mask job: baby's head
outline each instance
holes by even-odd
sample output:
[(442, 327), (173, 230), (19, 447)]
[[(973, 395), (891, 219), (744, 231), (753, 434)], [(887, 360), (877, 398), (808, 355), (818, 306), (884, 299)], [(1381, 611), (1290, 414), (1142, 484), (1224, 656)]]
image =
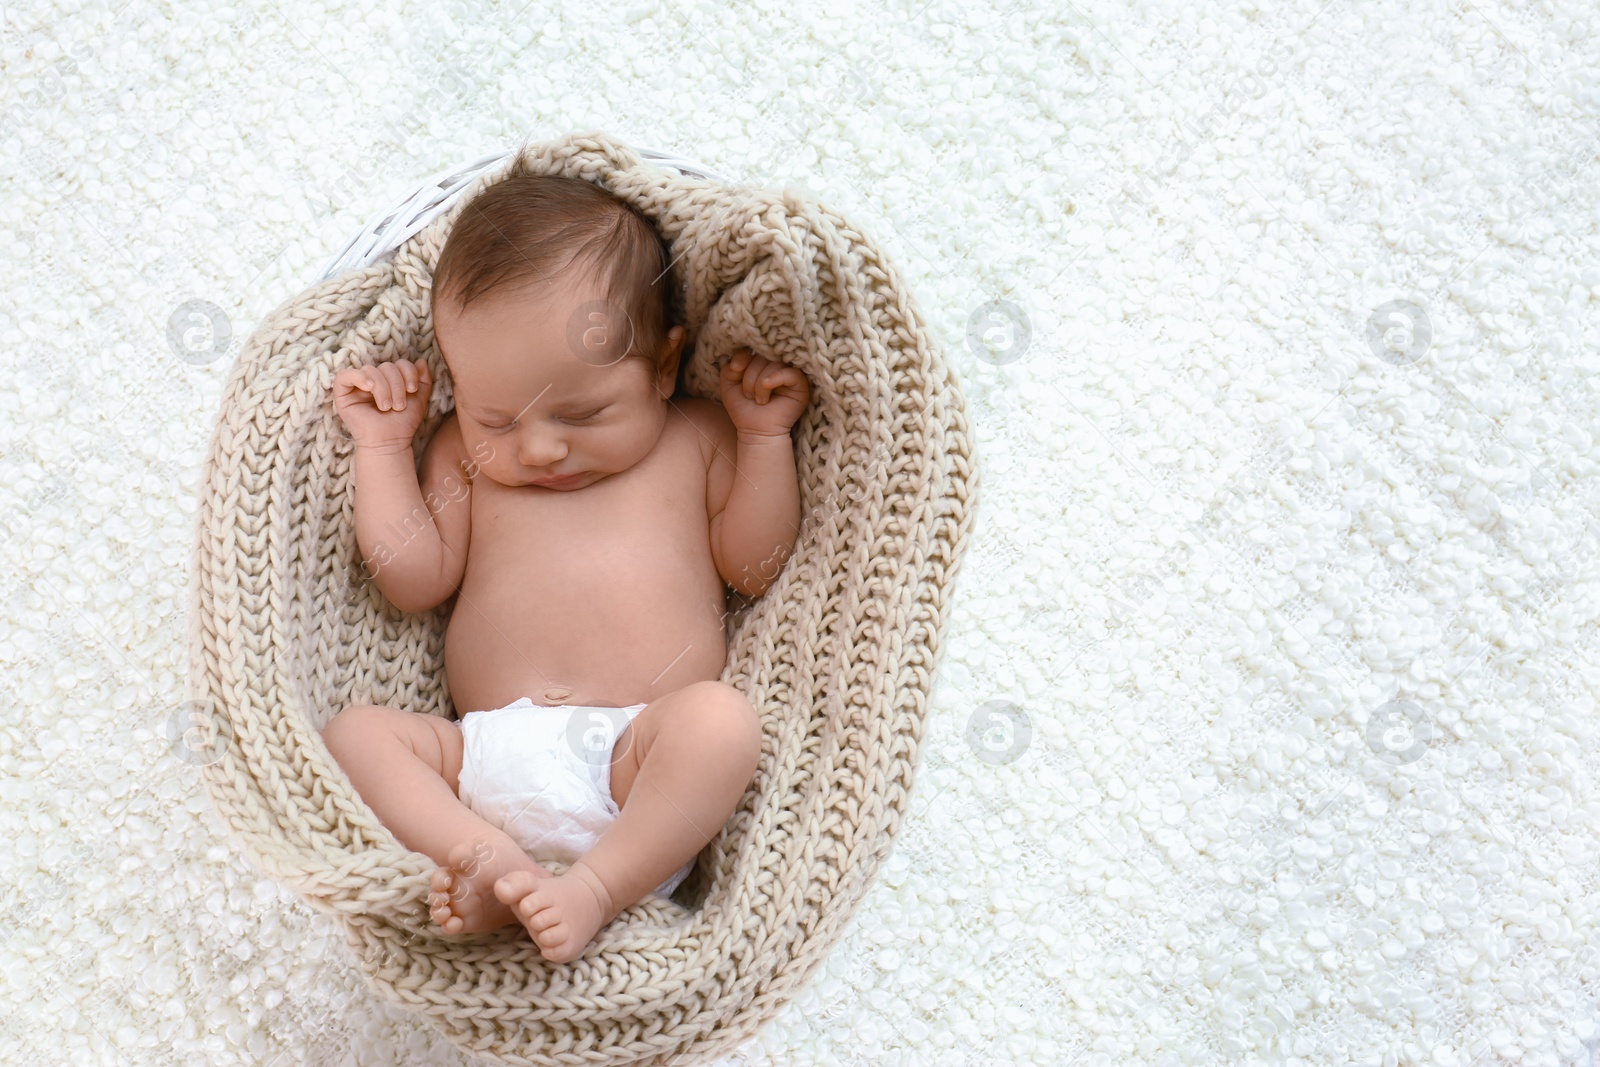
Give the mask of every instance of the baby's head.
[(573, 491), (631, 467), (651, 452), (663, 428), (676, 379), (685, 330), (668, 322), (673, 276), (668, 250), (650, 221), (628, 204), (595, 185), (579, 179), (533, 174), (517, 169), (477, 194), (461, 211), (436, 264), (432, 301), (435, 337), (453, 381), (456, 413), (466, 446), (486, 475), (506, 485), (529, 485), (564, 479), (548, 487)]

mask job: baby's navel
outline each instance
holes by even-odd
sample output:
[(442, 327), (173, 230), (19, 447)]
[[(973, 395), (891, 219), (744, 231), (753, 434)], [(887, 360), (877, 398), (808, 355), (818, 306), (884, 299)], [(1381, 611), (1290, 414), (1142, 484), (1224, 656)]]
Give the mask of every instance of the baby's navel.
[(572, 695), (573, 691), (570, 687), (561, 685), (552, 685), (545, 689), (543, 695), (546, 702), (553, 703), (564, 701)]

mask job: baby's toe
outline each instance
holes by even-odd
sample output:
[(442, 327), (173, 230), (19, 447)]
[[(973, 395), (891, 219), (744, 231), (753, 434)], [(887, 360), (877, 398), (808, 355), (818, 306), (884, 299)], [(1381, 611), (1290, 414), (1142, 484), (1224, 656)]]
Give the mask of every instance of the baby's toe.
[(554, 921), (534, 934), (534, 939), (546, 956), (557, 962), (565, 962), (554, 958), (565, 946), (568, 939), (569, 931), (568, 925), (562, 921)]
[(570, 962), (582, 954), (584, 944), (577, 942), (568, 936), (563, 936), (557, 941), (548, 945), (541, 942), (540, 946), (541, 952), (547, 960), (553, 963), (563, 963)]
[(429, 913), (431, 920), (447, 932), (454, 932), (449, 925), (453, 922), (457, 924), (461, 922), (460, 918), (456, 915), (449, 902), (445, 902), (430, 905)]
[(515, 906), (526, 898), (536, 888), (539, 878), (532, 871), (518, 870), (504, 874), (495, 881), (492, 887), (493, 895), (504, 904)]
[(548, 931), (561, 924), (561, 918), (550, 905), (528, 898), (515, 909), (521, 921), (531, 932), (540, 933)]
[(526, 872), (516, 871), (501, 876), (493, 883), (492, 890), (493, 894), (500, 902), (515, 907), (526, 895), (531, 888), (531, 877)]
[(428, 898), (430, 919), (446, 933), (451, 934), (462, 932), (465, 924), (455, 908), (456, 900), (460, 885), (454, 873), (447, 868), (434, 869), (430, 876), (430, 891)]

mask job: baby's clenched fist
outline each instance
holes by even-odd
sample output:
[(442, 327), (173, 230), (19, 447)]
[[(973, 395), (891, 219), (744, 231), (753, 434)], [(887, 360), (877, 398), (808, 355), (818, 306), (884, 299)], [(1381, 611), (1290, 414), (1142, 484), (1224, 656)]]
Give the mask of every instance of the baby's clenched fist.
[(333, 382), (333, 397), (336, 409), (357, 445), (363, 447), (411, 447), (412, 439), (426, 412), (433, 382), (426, 360), (399, 360), (368, 366), (347, 368), (337, 373)]
[(721, 401), (729, 417), (741, 435), (776, 436), (787, 434), (809, 402), (811, 393), (809, 381), (797, 368), (755, 355), (749, 347), (739, 347), (722, 366), (720, 377)]

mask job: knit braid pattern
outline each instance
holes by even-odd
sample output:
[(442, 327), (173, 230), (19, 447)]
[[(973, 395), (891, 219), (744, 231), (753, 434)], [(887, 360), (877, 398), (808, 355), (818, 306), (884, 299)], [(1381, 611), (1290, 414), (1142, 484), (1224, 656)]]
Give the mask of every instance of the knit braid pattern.
[(253, 331), (230, 372), (203, 470), (190, 598), (190, 697), (213, 737), (201, 773), (220, 820), (251, 863), (336, 920), (372, 989), (422, 1014), (461, 1049), (514, 1065), (687, 1065), (730, 1053), (796, 995), (832, 947), (885, 860), (910, 799), (952, 586), (973, 521), (979, 477), (959, 386), (892, 265), (848, 222), (802, 194), (727, 186), (647, 165), (633, 149), (601, 133), (580, 133), (518, 149), (534, 171), (591, 180), (651, 217), (671, 250), (679, 280), (673, 315), (687, 326), (685, 389), (717, 400), (719, 365), (740, 345), (804, 371), (813, 395), (794, 432), (803, 521), (795, 550), (765, 594), (731, 617), (725, 681), (747, 694), (763, 722), (762, 758), (747, 794), (671, 901), (651, 897), (623, 911), (573, 963), (549, 964), (519, 927), (449, 938), (429, 921), (426, 903), (432, 860), (401, 845), (363, 801), (321, 740), (320, 729), (343, 707), (368, 702), (453, 718), (442, 658), (446, 612), (402, 613), (363, 577), (352, 504), (353, 445), (332, 403), (332, 378), (346, 366), (425, 357), (437, 383), (414, 443), (416, 455), (453, 406), (451, 379), (435, 344), (430, 305), (431, 270), (465, 201), (506, 169), (488, 173), (390, 257), (318, 283), (275, 310)]

